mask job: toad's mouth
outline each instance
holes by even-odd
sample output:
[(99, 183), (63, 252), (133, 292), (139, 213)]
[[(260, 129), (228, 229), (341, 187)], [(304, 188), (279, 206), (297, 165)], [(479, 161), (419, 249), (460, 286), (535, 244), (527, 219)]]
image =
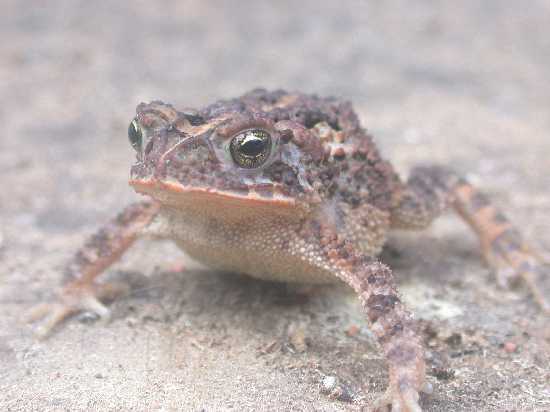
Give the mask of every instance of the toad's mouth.
[(130, 179), (129, 183), (137, 193), (150, 196), (164, 205), (177, 208), (185, 208), (218, 209), (222, 208), (261, 209), (267, 208), (284, 213), (294, 213), (298, 210), (303, 210), (307, 209), (302, 202), (287, 196), (277, 189), (277, 185), (271, 185), (268, 191), (265, 185), (252, 185), (245, 191), (236, 191), (206, 187), (187, 186), (177, 181), (161, 180), (153, 177), (142, 179)]

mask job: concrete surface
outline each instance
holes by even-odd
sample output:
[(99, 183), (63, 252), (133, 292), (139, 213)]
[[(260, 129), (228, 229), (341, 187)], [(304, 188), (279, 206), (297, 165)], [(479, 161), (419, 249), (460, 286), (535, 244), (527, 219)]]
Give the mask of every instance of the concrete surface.
[[(113, 304), (114, 320), (106, 326), (80, 315), (46, 342), (38, 342), (20, 316), (36, 302), (53, 299), (63, 265), (84, 239), (125, 204), (137, 198), (125, 183), (133, 154), (125, 136), (137, 102), (158, 98), (182, 106), (199, 106), (218, 98), (234, 96), (256, 86), (288, 88), (351, 98), (366, 126), (374, 133), (385, 155), (404, 173), (416, 162), (433, 161), (449, 164), (467, 174), (502, 206), (538, 249), (550, 251), (550, 24), (549, 1), (358, 1), (148, 1), (116, 2), (2, 0), (0, 18), (1, 174), (0, 217), (0, 410), (206, 410), (283, 410), (325, 411), (360, 410), (386, 388), (386, 367), (366, 326), (355, 296), (345, 288), (318, 288), (307, 296), (275, 284), (208, 272), (173, 273), (170, 269), (181, 255), (171, 244), (139, 244), (107, 276), (132, 283), (134, 292)], [(443, 217), (426, 233), (394, 235), (383, 259), (395, 268), (404, 297), (421, 320), (428, 348), (429, 380), (436, 387), (433, 395), (422, 400), (426, 411), (550, 410), (550, 326), (524, 289), (501, 291), (480, 258), (475, 238), (456, 217)], [(336, 380), (340, 395), (322, 390)]]

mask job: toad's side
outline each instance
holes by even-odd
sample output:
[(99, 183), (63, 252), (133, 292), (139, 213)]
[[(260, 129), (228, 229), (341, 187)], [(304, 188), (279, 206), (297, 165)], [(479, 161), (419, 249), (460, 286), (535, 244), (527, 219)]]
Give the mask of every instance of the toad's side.
[(481, 193), (451, 171), (438, 167), (420, 167), (413, 170), (407, 184), (401, 181), (388, 162), (382, 159), (370, 136), (361, 127), (349, 103), (334, 99), (275, 91), (255, 90), (237, 99), (218, 102), (201, 110), (176, 111), (172, 106), (159, 102), (139, 105), (129, 129), (129, 137), (137, 153), (137, 163), (132, 167), (130, 183), (137, 192), (150, 196), (151, 200), (130, 206), (87, 242), (67, 269), (67, 280), (59, 303), (39, 307), (34, 315), (49, 314), (41, 332), (47, 332), (69, 314), (82, 310), (90, 310), (107, 317), (109, 311), (100, 301), (110, 288), (93, 281), (139, 237), (144, 235), (172, 239), (190, 256), (214, 268), (243, 273), (263, 279), (317, 283), (344, 281), (356, 291), (388, 362), (390, 379), (387, 393), (379, 402), (380, 408), (390, 405), (397, 410), (419, 411), (418, 394), (425, 386), (425, 367), (422, 347), (411, 316), (400, 300), (390, 269), (376, 260), (390, 229), (422, 229), (448, 207), (453, 207), (478, 234), (486, 258), (498, 271), (503, 282), (523, 277), (539, 303), (547, 311), (548, 305), (539, 285), (543, 279), (542, 268), (510, 223)]

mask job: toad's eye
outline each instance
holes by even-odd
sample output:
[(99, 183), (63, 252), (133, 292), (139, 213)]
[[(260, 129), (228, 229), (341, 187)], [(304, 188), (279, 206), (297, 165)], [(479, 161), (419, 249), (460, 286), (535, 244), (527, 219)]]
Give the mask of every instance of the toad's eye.
[(229, 146), (231, 155), (235, 163), (240, 167), (249, 169), (258, 167), (265, 163), (269, 157), (272, 146), (272, 140), (269, 133), (260, 129), (253, 129), (242, 132), (231, 139), (230, 146)]
[(137, 119), (134, 119), (130, 124), (128, 128), (128, 137), (130, 142), (132, 146), (136, 151), (140, 151), (141, 150), (142, 142), (142, 137), (143, 139), (141, 128), (137, 121)]

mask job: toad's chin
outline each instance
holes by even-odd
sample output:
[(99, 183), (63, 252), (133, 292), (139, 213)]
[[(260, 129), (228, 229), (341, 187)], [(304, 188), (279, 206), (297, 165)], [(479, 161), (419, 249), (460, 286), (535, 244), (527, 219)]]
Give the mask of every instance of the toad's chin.
[(197, 208), (206, 212), (210, 211), (214, 213), (224, 210), (231, 209), (244, 213), (248, 210), (252, 210), (256, 212), (284, 214), (295, 214), (297, 218), (309, 209), (306, 204), (285, 195), (274, 185), (267, 195), (265, 190), (256, 191), (252, 185), (247, 191), (236, 191), (206, 187), (186, 186), (179, 182), (167, 180), (160, 180), (153, 178), (147, 179), (131, 179), (129, 183), (137, 193), (150, 196), (162, 204), (174, 208)]

